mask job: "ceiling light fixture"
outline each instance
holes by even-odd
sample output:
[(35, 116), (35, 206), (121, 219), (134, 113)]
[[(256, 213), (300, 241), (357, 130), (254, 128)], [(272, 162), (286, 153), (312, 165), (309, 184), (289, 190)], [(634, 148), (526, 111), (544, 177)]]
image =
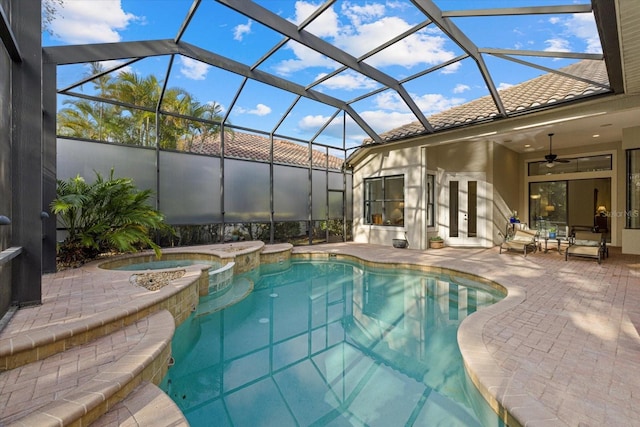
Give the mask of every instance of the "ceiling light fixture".
[(547, 125), (559, 123), (591, 117), (606, 114), (606, 112), (597, 112), (599, 113), (588, 114), (559, 119), (551, 120), (523, 126), (515, 127), (514, 126), (513, 130), (521, 130), (533, 128)]

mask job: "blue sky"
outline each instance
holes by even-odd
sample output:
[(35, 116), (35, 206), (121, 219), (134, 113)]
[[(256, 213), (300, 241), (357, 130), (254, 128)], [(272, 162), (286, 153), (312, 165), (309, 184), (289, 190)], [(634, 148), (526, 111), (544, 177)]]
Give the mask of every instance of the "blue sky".
[[(302, 139), (309, 139), (318, 132), (336, 110), (305, 98), (298, 103), (280, 126), (276, 128), (283, 115), (291, 106), (296, 96), (250, 80), (229, 112), (234, 97), (243, 81), (240, 77), (188, 58), (178, 57), (174, 64), (168, 86), (180, 87), (193, 93), (200, 102), (215, 102), (222, 106), (232, 124), (267, 131)], [(43, 46), (174, 38), (191, 5), (191, 0), (65, 0), (50, 28), (54, 34), (43, 33)], [(601, 49), (592, 14), (559, 14), (502, 17), (454, 18), (454, 22), (478, 47), (567, 52), (600, 53)], [(305, 29), (357, 58), (426, 19), (408, 0), (338, 0)], [(203, 1), (181, 40), (248, 65), (253, 65), (284, 38), (278, 33), (212, 0)], [(489, 94), (474, 61), (468, 58), (450, 66), (407, 82), (403, 85), (422, 112), (427, 116)], [(442, 63), (464, 52), (434, 25), (429, 26), (363, 61), (400, 81)], [(256, 69), (306, 86), (340, 67), (337, 62), (290, 40)], [(379, 133), (417, 120), (395, 91), (385, 90), (352, 104), (353, 108)], [(352, 100), (381, 88), (379, 83), (353, 71), (347, 71), (327, 80), (313, 89), (343, 100)], [(540, 70), (485, 55), (485, 60), (497, 87), (505, 88), (540, 75)], [(547, 0), (516, 1), (434, 0), (442, 10), (531, 6), (548, 6), (560, 4), (589, 4), (588, 0), (559, 2)], [(323, 2), (278, 0), (257, 0), (259, 5), (297, 25), (320, 6)], [(143, 75), (152, 73), (162, 78), (167, 68), (169, 57), (146, 58), (127, 68)], [(80, 79), (87, 73), (86, 65), (62, 66), (58, 72), (60, 88)], [(335, 146), (342, 146), (342, 120), (337, 120), (322, 132), (317, 141)], [(346, 146), (358, 145), (368, 136), (348, 119)], [(527, 57), (523, 59), (551, 68), (558, 68), (570, 64), (569, 60)]]

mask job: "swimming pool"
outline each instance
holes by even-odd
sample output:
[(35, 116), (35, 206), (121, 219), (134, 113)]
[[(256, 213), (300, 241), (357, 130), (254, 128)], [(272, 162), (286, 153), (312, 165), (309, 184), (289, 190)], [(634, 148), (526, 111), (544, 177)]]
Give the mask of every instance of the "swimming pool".
[(193, 315), (177, 329), (173, 342), (174, 364), (161, 384), (162, 389), (176, 402), (192, 426), (321, 426), (332, 425), (403, 426), (407, 425), (496, 426), (503, 425), (471, 384), (464, 371), (456, 337), (458, 324), (470, 314), (501, 299), (503, 294), (485, 285), (472, 283), (466, 279), (437, 276), (414, 271), (367, 268), (354, 263), (343, 262), (293, 261), (285, 271), (274, 272), (277, 266), (263, 265), (257, 274), (239, 275), (238, 280), (254, 280), (254, 289), (244, 300), (223, 310), (205, 315)]

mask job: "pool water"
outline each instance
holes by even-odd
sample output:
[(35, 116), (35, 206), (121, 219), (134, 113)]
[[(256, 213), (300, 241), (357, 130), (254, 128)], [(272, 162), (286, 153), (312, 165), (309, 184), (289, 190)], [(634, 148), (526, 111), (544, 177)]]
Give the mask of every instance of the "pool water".
[(191, 426), (376, 426), (504, 426), (482, 398), (465, 375), (456, 337), (458, 324), (470, 314), (501, 299), (503, 294), (481, 284), (470, 286), (469, 281), (394, 269), (374, 269), (343, 262), (295, 262), (285, 271), (273, 272), (275, 266), (262, 265), (258, 272), (237, 278), (254, 280), (254, 290), (246, 299), (223, 310), (205, 315), (194, 314), (177, 329), (173, 342), (174, 364), (160, 385), (182, 410)]
[(126, 265), (115, 268), (117, 270), (134, 271), (175, 268), (180, 267), (184, 267), (196, 264), (211, 265), (217, 268), (221, 266), (219, 263), (213, 261), (197, 260), (156, 260), (152, 261)]

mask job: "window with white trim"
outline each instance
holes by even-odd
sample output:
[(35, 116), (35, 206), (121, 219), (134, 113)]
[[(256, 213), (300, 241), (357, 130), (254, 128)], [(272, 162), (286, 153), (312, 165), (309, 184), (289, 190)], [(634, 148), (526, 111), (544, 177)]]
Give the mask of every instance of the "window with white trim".
[(364, 215), (365, 224), (396, 226), (404, 226), (404, 175), (395, 175), (386, 177), (368, 178), (364, 180), (364, 186), (365, 192), (364, 201), (365, 205), (364, 210)]

